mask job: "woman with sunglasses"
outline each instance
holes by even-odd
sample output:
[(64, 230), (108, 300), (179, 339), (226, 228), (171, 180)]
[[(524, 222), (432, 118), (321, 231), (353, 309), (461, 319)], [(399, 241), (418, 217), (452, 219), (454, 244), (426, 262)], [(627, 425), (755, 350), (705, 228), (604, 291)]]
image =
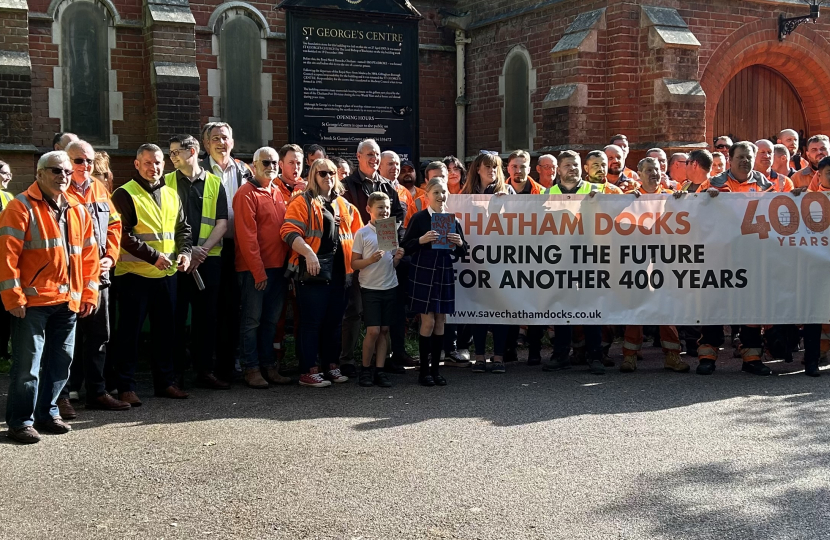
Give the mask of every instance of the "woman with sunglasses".
[[(346, 305), (346, 287), (351, 284), (353, 271), (351, 265), (352, 248), (354, 235), (364, 224), (356, 208), (342, 197), (343, 187), (337, 179), (337, 167), (330, 159), (317, 159), (310, 167), (305, 191), (292, 199), (287, 208), (285, 221), (281, 229), (283, 238), (292, 250), (289, 261), (289, 273), (294, 279), (302, 324), (300, 330), (300, 347), (302, 351), (300, 385), (314, 387), (325, 387), (335, 383), (347, 382), (348, 378), (342, 375), (338, 365), (341, 349), (341, 327)], [(318, 353), (326, 374), (321, 374), (318, 365)]]

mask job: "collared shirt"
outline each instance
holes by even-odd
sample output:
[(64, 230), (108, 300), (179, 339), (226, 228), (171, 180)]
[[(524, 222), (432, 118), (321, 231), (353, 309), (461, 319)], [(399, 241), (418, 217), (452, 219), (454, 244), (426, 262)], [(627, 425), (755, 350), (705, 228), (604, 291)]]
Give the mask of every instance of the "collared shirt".
[(370, 195), (371, 193), (375, 191), (374, 187), (377, 182), (385, 181), (385, 179), (379, 175), (376, 171), (372, 177), (367, 176), (362, 171), (358, 169), (359, 174), (362, 181), (361, 187), (366, 195)]
[(226, 202), (228, 217), (228, 228), (224, 235), (224, 238), (233, 239), (234, 235), (234, 224), (233, 199), (240, 185), (237, 168), (233, 158), (229, 158), (228, 166), (223, 171), (213, 157), (209, 155), (209, 162), (212, 172), (218, 176), (222, 181), (226, 196)]
[[(191, 229), (192, 246), (197, 246), (201, 225), (206, 175), (206, 171), (202, 168), (199, 174), (191, 179), (180, 171), (176, 171), (176, 183), (177, 191), (183, 207), (187, 221)], [(216, 206), (216, 220), (228, 219), (227, 201), (224, 186), (220, 185)]]
[(91, 179), (86, 179), (85, 181), (79, 184), (73, 181), (72, 182), (76, 190), (80, 192), (81, 195), (85, 197), (86, 193), (90, 186)]

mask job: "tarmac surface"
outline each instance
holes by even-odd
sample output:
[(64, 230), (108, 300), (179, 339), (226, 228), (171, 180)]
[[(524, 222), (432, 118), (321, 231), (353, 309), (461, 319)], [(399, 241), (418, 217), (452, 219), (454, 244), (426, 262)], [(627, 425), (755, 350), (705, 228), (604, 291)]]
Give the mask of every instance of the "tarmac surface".
[[(288, 386), (255, 391), (236, 384), (231, 391), (194, 390), (186, 402), (152, 398), (147, 373), (139, 391), (145, 406), (124, 412), (88, 411), (79, 406), (73, 432), (30, 446), (13, 445), (5, 436), (5, 424), (0, 424), (0, 539), (190, 539), (197, 538), (362, 539), (827, 539), (830, 533), (830, 371), (817, 380), (803, 376), (800, 353), (793, 364), (774, 363), (775, 377), (758, 377), (742, 373), (729, 348), (722, 352), (716, 373), (710, 377), (663, 371), (660, 349), (648, 348), (637, 372), (628, 375), (611, 368), (605, 376), (591, 376), (583, 366), (552, 374), (520, 362), (508, 364), (507, 374), (473, 374), (469, 369), (443, 368), (449, 387), (422, 388), (416, 384), (417, 371), (393, 377), (393, 389), (361, 388), (353, 381), (323, 390)], [(8, 375), (0, 375), (0, 412), (4, 417)]]

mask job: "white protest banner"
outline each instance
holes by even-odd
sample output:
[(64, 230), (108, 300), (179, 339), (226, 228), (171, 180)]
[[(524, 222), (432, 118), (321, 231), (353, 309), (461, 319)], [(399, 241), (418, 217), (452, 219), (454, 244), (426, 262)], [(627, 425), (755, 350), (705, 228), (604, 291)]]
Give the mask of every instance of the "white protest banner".
[(453, 262), (456, 275), (456, 312), (447, 322), (507, 324), (680, 324), (687, 325), (805, 323), (830, 323), (830, 201), (827, 193), (806, 193), (798, 197), (785, 193), (722, 193), (713, 198), (705, 194), (684, 194), (679, 200), (667, 195), (565, 195), (453, 195), (448, 208), (458, 216), (470, 250), (466, 258)]

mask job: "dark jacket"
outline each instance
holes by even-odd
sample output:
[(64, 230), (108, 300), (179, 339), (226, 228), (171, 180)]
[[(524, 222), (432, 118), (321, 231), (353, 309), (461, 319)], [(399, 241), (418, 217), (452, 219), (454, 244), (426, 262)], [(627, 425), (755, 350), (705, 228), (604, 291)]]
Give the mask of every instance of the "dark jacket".
[[(243, 181), (250, 181), (254, 176), (250, 167), (240, 160), (231, 157), (233, 165), (237, 168), (237, 189), (242, 186)], [(200, 167), (206, 171), (213, 173), (210, 162), (210, 156), (208, 155), (199, 163)]]
[[(376, 174), (376, 178), (380, 178), (380, 181), (372, 182), (370, 187), (368, 181), (365, 185), (359, 169), (356, 169), (353, 173), (344, 179), (343, 183), (345, 190), (343, 197), (357, 208), (364, 223), (369, 223), (371, 218), (366, 209), (369, 194), (376, 191), (382, 192), (388, 195), (391, 203), (391, 216), (395, 217), (397, 222), (402, 224), (404, 222), (405, 210), (399, 199), (397, 192), (391, 183)], [(400, 227), (398, 235), (402, 234)]]

